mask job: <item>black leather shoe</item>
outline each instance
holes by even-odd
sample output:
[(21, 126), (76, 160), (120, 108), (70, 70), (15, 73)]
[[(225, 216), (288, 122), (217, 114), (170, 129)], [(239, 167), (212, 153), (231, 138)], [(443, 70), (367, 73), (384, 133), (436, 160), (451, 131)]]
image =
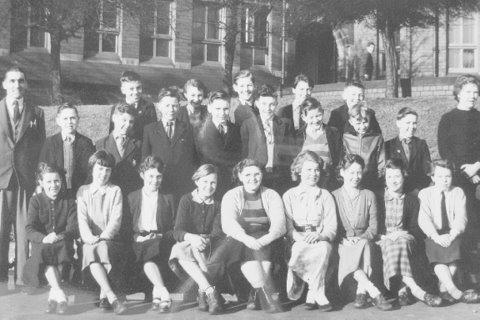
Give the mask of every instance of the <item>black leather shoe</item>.
[(318, 308), (318, 306), (316, 302), (310, 303), (311, 302), (306, 302), (305, 304), (306, 310), (314, 310)]
[(209, 311), (209, 307), (207, 301), (207, 297), (204, 291), (199, 290), (198, 293), (197, 297), (198, 305), (199, 310), (204, 311)]
[(447, 291), (443, 291), (445, 292), (440, 292), (440, 298), (446, 301), (447, 303), (452, 304), (457, 302), (457, 300), (450, 295)]
[(429, 293), (425, 293), (423, 301), (425, 304), (431, 307), (438, 307), (442, 305), (442, 298), (439, 298), (441, 297)]
[(107, 298), (101, 298), (98, 304), (98, 307), (103, 310), (106, 311), (113, 309)]
[(470, 289), (463, 292), (462, 296), (459, 301), (464, 303), (471, 304), (476, 303), (480, 303), (480, 295), (474, 290)]
[(63, 301), (57, 304), (56, 313), (59, 314), (65, 314), (67, 311), (67, 302), (65, 301)]
[(411, 304), (412, 302), (409, 295), (408, 291), (403, 291), (402, 293), (398, 295), (398, 302), (400, 306), (407, 306)]
[(381, 294), (376, 297), (377, 298), (372, 299), (372, 303), (379, 309), (383, 311), (387, 311), (392, 310), (393, 307), (391, 303), (387, 301), (383, 295)]
[(362, 309), (368, 307), (367, 295), (364, 293), (359, 293), (361, 294), (357, 294), (354, 303), (354, 307), (360, 309)]
[(152, 312), (158, 313), (160, 307), (159, 303), (160, 301), (156, 299), (155, 298), (152, 302), (151, 308), (148, 310)]
[(161, 313), (166, 313), (170, 312), (171, 308), (172, 301), (170, 300), (161, 300), (159, 304), (159, 308), (158, 312)]
[(283, 311), (279, 303), (274, 299), (273, 298), (269, 291), (264, 287), (258, 289), (258, 294), (260, 298), (260, 304), (263, 310), (269, 313), (276, 313), (283, 312)]
[(316, 304), (318, 305), (318, 310), (322, 312), (328, 312), (332, 310), (333, 308), (333, 306), (329, 303), (328, 303), (324, 305), (320, 305)]
[(127, 309), (125, 305), (120, 301), (117, 299), (111, 303), (113, 310), (116, 313), (114, 314), (120, 315), (124, 313)]
[(224, 300), (223, 299), (216, 289), (214, 289), (211, 293), (206, 295), (207, 302), (208, 306), (208, 312), (213, 315), (221, 313), (223, 309), (223, 304)]
[(51, 314), (56, 312), (57, 302), (53, 300), (48, 300), (47, 306), (47, 310), (46, 308), (45, 313)]

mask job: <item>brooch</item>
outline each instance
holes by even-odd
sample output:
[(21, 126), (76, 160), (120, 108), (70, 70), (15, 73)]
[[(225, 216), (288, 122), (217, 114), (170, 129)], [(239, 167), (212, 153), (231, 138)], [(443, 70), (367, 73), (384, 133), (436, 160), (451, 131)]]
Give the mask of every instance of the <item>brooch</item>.
[(35, 119), (29, 122), (31, 123), (29, 124), (30, 128), (38, 127), (37, 126), (37, 119)]

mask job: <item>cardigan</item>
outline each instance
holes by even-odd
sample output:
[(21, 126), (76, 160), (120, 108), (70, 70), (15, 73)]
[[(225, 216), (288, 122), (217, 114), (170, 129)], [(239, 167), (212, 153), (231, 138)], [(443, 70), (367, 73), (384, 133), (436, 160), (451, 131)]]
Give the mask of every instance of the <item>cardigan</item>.
[(27, 222), (25, 227), (27, 239), (35, 243), (42, 243), (44, 237), (54, 231), (58, 235), (64, 235), (65, 238), (72, 239), (76, 236), (77, 230), (77, 211), (76, 204), (74, 199), (68, 199), (62, 198), (60, 194), (58, 198), (54, 200), (50, 198), (43, 192), (42, 193), (33, 195), (29, 203)]
[[(221, 208), (221, 224), (223, 232), (227, 235), (241, 242), (248, 236), (247, 234), (238, 221), (238, 219), (242, 212), (245, 201), (243, 186), (238, 186), (226, 192), (222, 199)], [(262, 241), (266, 245), (279, 238), (286, 233), (286, 223), (283, 203), (279, 194), (274, 190), (261, 186), (260, 189), (261, 200), (266, 213), (270, 221), (270, 225), (269, 232), (258, 240)]]

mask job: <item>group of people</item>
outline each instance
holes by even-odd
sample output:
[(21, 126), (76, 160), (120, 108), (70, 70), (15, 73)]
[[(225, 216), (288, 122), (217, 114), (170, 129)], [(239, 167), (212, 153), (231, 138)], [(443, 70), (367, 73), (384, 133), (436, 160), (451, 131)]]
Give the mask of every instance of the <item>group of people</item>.
[[(265, 84), (257, 88), (252, 73), (244, 69), (234, 76), (235, 99), (222, 90), (209, 92), (198, 79), (187, 80), (182, 91), (176, 87), (162, 88), (154, 105), (142, 98), (142, 81), (138, 74), (127, 70), (120, 79), (124, 101), (111, 107), (109, 134), (95, 143), (77, 131), (79, 116), (76, 106), (66, 103), (58, 107), (56, 119), (60, 132), (45, 139), (44, 111), (29, 102), (25, 94), (27, 87), (24, 71), (15, 66), (6, 72), (3, 83), (7, 95), (0, 103), (0, 282), (8, 281), (8, 251), (11, 226), (15, 229), (16, 252), (16, 280), (37, 287), (46, 279), (50, 287), (47, 312), (63, 314), (67, 311), (67, 298), (61, 286), (63, 270), (72, 265), (91, 275), (100, 289), (98, 307), (121, 315), (127, 309), (119, 292), (134, 284), (150, 298), (154, 312), (168, 312), (171, 307), (170, 291), (192, 278), (198, 286), (198, 308), (213, 314), (221, 313), (225, 304), (221, 292), (233, 292), (247, 301), (247, 309), (279, 312), (281, 299), (300, 300), (306, 289), (306, 308), (329, 312), (333, 308), (327, 293), (328, 286), (356, 285), (355, 307), (364, 308), (372, 304), (382, 310), (392, 310), (392, 302), (384, 296), (384, 288), (396, 293), (399, 305), (408, 305), (414, 297), (432, 307), (460, 301), (468, 303), (480, 302), (478, 292), (465, 290), (454, 280), (459, 267), (476, 268), (470, 264), (462, 264), (463, 253), (476, 246), (479, 223), (476, 192), (480, 177), (480, 113), (474, 108), (479, 92), (479, 81), (470, 75), (458, 76), (453, 92), (458, 106), (443, 116), (438, 128), (438, 142), (441, 159), (432, 161), (426, 141), (415, 136), (419, 114), (411, 108), (400, 109), (396, 118), (398, 136), (385, 142), (374, 112), (364, 102), (365, 88), (359, 83), (347, 84), (343, 93), (344, 105), (332, 111), (328, 123), (324, 123), (324, 110), (319, 101), (311, 97), (312, 83), (305, 75), (295, 77), (292, 104), (278, 108), (274, 90)], [(438, 278), (438, 288), (427, 290), (421, 282), (432, 275), (427, 270)], [(372, 273), (383, 272), (383, 283), (374, 282)], [(382, 260), (383, 270), (376, 270), (378, 258)]]

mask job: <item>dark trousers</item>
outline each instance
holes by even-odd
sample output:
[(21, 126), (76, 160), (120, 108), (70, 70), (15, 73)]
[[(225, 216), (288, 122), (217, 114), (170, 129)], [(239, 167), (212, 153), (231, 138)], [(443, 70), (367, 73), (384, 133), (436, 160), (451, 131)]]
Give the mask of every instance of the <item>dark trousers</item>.
[(0, 189), (0, 274), (0, 281), (8, 281), (8, 275), (10, 235), (13, 226), (15, 233), (15, 258), (16, 262), (15, 271), (15, 278), (18, 284), (23, 284), (21, 277), (28, 255), (28, 241), (26, 237), (25, 227), (27, 220), (27, 213), (28, 195), (26, 190), (19, 185), (15, 176), (12, 176), (10, 183), (7, 189)]

